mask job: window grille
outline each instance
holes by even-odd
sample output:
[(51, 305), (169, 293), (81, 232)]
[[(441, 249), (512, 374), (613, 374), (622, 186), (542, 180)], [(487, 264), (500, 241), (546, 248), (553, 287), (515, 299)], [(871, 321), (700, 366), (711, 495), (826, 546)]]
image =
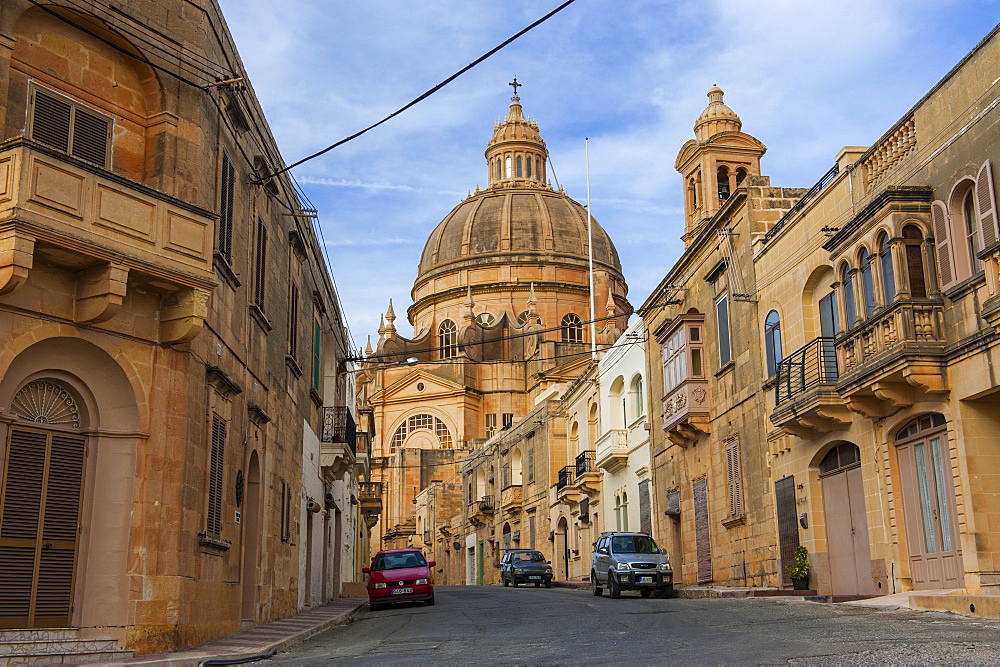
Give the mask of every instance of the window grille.
[(406, 421), (397, 428), (390, 445), (390, 453), (394, 453), (401, 448), (407, 437), (414, 431), (422, 429), (433, 431), (441, 447), (447, 449), (453, 448), (454, 444), (453, 439), (446, 425), (439, 419), (427, 414), (411, 415)]

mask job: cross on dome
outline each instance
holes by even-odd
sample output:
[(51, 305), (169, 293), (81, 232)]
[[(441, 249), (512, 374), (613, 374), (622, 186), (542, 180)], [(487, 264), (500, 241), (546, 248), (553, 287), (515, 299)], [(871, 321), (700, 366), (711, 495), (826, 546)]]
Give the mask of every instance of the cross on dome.
[(517, 89), (522, 86), (524, 85), (517, 82), (516, 76), (515, 76), (512, 83), (507, 84), (513, 87), (515, 97), (517, 94)]

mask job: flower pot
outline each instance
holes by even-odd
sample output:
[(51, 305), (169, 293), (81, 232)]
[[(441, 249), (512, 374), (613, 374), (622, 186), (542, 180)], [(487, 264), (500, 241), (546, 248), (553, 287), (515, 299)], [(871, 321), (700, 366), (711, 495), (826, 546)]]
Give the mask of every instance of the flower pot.
[(793, 590), (808, 590), (808, 586), (809, 578), (796, 578), (792, 577), (791, 580), (793, 584)]

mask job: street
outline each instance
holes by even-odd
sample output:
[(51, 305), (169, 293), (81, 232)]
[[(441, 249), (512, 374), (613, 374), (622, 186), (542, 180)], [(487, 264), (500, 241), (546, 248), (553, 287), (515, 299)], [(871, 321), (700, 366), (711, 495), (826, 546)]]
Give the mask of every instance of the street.
[(925, 664), (929, 663), (1000, 664), (1000, 622), (918, 611), (885, 611), (852, 606), (804, 602), (794, 598), (704, 599), (643, 599), (631, 592), (616, 600), (595, 597), (587, 590), (485, 587), (436, 587), (436, 606), (429, 607), (414, 603), (371, 613), (366, 606), (350, 624), (337, 627), (266, 661), (273, 664), (459, 664), (463, 663), (560, 664), (669, 663), (673, 664), (774, 663), (803, 664)]

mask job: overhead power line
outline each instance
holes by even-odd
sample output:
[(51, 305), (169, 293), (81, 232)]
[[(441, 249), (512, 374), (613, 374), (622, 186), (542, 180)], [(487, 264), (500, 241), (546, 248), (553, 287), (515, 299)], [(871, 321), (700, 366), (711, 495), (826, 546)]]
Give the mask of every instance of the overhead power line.
[(412, 107), (436, 92), (463, 74), (487, 59), (517, 39), (555, 15), (574, 2), (576, 0), (566, 0), (562, 4), (495, 47), (463, 68), (392, 113), (375, 123), (317, 152), (307, 156), (270, 174), (260, 177), (258, 181), (263, 181), (280, 174), (326, 153), (333, 149), (353, 140), (381, 125)]

